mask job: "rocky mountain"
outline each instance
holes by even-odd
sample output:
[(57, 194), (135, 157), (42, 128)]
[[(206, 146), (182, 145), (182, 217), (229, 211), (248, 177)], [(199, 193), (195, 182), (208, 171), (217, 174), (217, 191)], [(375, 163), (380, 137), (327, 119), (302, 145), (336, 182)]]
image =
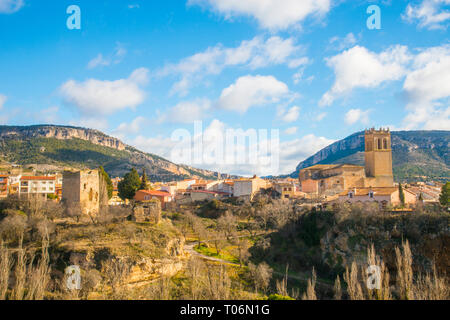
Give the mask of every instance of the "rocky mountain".
[[(396, 132), (392, 132), (393, 163), (394, 177), (396, 181), (411, 181), (427, 179), (446, 180), (450, 180), (450, 131), (400, 131)], [(342, 140), (336, 142), (318, 152), (298, 165), (295, 172), (289, 176), (297, 178), (300, 170), (307, 167), (318, 164), (337, 164), (346, 163), (360, 165), (364, 165), (364, 132), (358, 132)]]
[(198, 178), (215, 179), (218, 174), (210, 171), (194, 168), (184, 165), (175, 164), (156, 155), (140, 151), (124, 143), (118, 139), (109, 136), (97, 130), (65, 126), (42, 125), (34, 126), (0, 126), (0, 162), (7, 163), (13, 163), (27, 166), (38, 165), (42, 167), (61, 169), (65, 167), (86, 168), (95, 168), (102, 165), (111, 176), (121, 176), (134, 167), (139, 170), (145, 169), (150, 178), (155, 181), (170, 181), (193, 177)]

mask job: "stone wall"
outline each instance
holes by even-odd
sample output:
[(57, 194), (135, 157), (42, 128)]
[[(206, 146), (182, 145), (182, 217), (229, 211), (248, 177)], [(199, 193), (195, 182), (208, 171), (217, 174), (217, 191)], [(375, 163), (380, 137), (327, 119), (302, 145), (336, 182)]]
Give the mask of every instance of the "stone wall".
[(162, 209), (161, 208), (161, 202), (158, 200), (153, 200), (137, 205), (133, 209), (132, 220), (138, 222), (150, 222), (158, 224), (161, 218)]

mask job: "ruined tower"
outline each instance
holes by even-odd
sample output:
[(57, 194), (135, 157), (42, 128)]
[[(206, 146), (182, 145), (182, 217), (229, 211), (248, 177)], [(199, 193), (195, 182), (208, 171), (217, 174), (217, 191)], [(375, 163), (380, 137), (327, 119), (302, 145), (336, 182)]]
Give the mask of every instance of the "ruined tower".
[(365, 163), (366, 183), (367, 187), (393, 187), (392, 159), (391, 138), (390, 130), (381, 128), (380, 130), (376, 130), (374, 128), (365, 131)]
[(102, 176), (100, 175), (98, 170), (84, 170), (76, 172), (66, 171), (63, 174), (63, 190), (62, 199), (68, 209), (76, 210), (80, 210), (83, 215), (92, 216), (96, 216), (102, 207), (103, 206), (107, 205), (106, 185)]

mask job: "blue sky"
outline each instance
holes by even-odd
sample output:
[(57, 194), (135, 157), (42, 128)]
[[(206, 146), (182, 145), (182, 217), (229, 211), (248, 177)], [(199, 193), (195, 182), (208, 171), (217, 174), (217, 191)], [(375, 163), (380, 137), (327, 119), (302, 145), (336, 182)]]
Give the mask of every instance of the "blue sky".
[[(178, 162), (171, 152), (174, 145), (170, 135), (177, 129), (194, 130), (193, 121), (203, 120), (203, 129), (213, 134), (228, 129), (280, 129), (279, 168), (273, 172), (243, 164), (228, 165), (216, 163), (196, 164), (200, 167), (240, 174), (274, 174), (291, 172), (299, 162), (332, 142), (369, 127), (390, 127), (394, 130), (405, 129), (450, 129), (450, 45), (448, 35), (450, 16), (450, 0), (385, 1), (341, 0), (200, 0), (176, 1), (0, 0), (0, 123), (9, 125), (50, 124), (74, 125), (99, 129), (143, 150), (164, 156)], [(69, 30), (65, 24), (69, 16), (65, 11), (71, 4), (81, 8), (81, 30)], [(381, 29), (368, 30), (366, 22), (370, 15), (365, 10), (375, 3), (381, 10)]]

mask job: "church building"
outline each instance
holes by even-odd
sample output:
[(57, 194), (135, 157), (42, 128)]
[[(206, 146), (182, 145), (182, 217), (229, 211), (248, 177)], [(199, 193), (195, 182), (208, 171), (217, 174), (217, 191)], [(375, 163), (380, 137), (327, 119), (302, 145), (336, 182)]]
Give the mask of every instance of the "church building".
[(376, 129), (365, 130), (365, 167), (349, 164), (321, 165), (317, 165), (307, 168), (301, 170), (299, 176), (301, 191), (309, 194), (313, 194), (329, 196), (337, 195), (350, 189), (359, 188), (390, 188), (394, 187), (392, 168), (391, 134), (389, 129), (385, 129), (375, 130)]

